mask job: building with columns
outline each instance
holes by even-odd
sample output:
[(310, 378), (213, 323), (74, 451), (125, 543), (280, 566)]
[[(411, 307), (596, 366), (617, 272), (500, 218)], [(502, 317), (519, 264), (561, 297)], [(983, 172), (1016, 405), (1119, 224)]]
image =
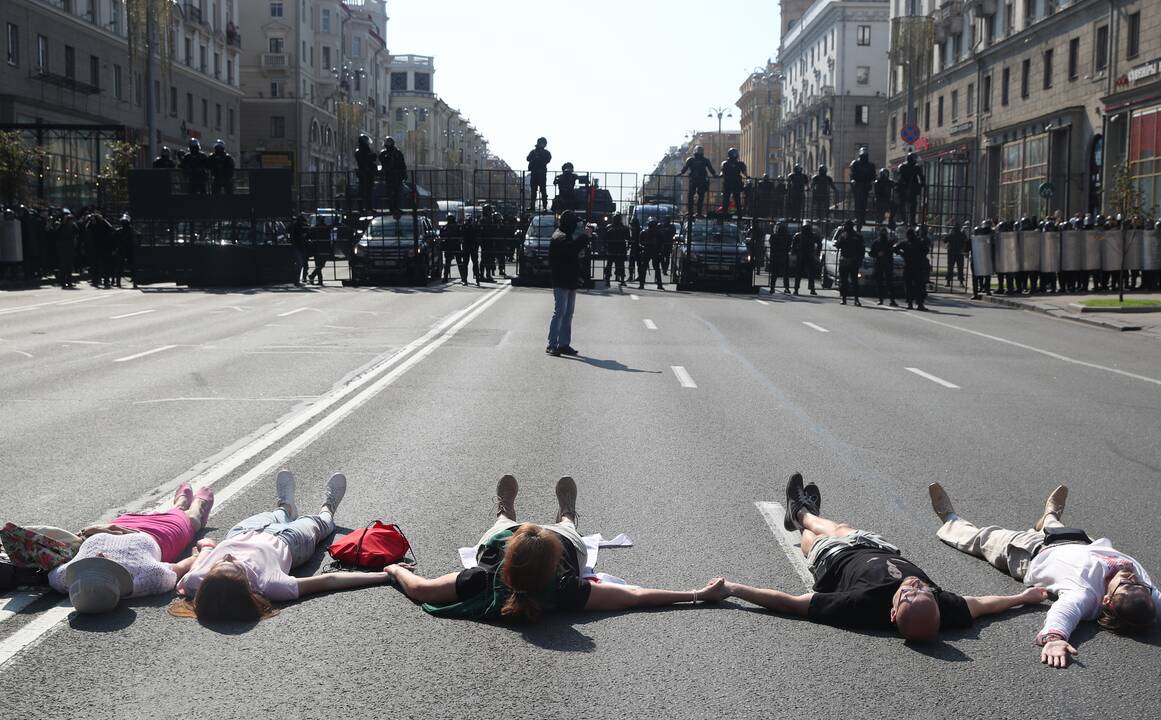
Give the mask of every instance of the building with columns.
[(782, 166), (780, 122), (781, 110), (781, 70), (777, 64), (767, 60), (766, 68), (751, 73), (740, 87), (740, 97), (735, 103), (740, 112), (740, 136), (739, 155), (753, 177), (759, 177), (764, 174), (775, 176)]

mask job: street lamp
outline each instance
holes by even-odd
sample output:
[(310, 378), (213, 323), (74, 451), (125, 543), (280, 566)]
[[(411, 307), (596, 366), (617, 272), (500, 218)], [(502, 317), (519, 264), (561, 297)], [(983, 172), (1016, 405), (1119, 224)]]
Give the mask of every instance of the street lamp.
[(724, 144), (722, 136), (722, 116), (732, 118), (732, 113), (729, 106), (723, 107), (710, 107), (706, 118), (712, 118), (716, 116), (718, 125), (718, 129), (715, 143), (720, 147), (715, 148), (715, 157), (720, 157), (722, 154), (720, 145)]

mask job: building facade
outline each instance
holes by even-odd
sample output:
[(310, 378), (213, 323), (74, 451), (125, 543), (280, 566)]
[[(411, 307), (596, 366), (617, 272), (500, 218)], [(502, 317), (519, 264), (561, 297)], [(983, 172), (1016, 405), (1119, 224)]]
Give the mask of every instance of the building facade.
[(782, 39), (778, 60), (782, 70), (781, 174), (787, 173), (798, 163), (811, 173), (824, 164), (837, 181), (846, 178), (846, 167), (864, 145), (868, 147), (874, 160), (881, 163), (882, 140), (886, 119), (888, 27), (888, 0), (817, 0)]
[(240, 0), (203, 0), (163, 5), (155, 17), (171, 51), (169, 63), (155, 58), (152, 94), (147, 87), (144, 58), (129, 62), (129, 33), (144, 33), (128, 17), (124, 0), (6, 0), (0, 4), (0, 24), (4, 29), (5, 62), (0, 65), (0, 125), (43, 126), (26, 132), (30, 140), (48, 150), (44, 195), (49, 201), (77, 197), (76, 188), (93, 182), (99, 172), (107, 141), (115, 135), (148, 147), (150, 113), (155, 123), (155, 144), (182, 147), (193, 137), (210, 144), (220, 138), (235, 153), (240, 140), (241, 106), (239, 62), (242, 34), (238, 31)]
[[(892, 5), (892, 23), (911, 23), (924, 15), (931, 21), (929, 76), (909, 83), (904, 68), (894, 66), (885, 135), (890, 161), (899, 163), (910, 150), (921, 153), (930, 183), (975, 187), (970, 218), (994, 217), (1002, 219), (1100, 211), (1113, 176), (1119, 167), (1128, 167), (1158, 204), (1150, 150), (1155, 140), (1134, 147), (1131, 136), (1149, 137), (1151, 112), (1158, 112), (1159, 78), (1150, 72), (1150, 58), (1161, 56), (1161, 18), (1144, 15), (1145, 0), (1110, 2), (1103, 0), (915, 0), (909, 4), (896, 0)], [(906, 121), (908, 89), (912, 97), (911, 118), (922, 134), (917, 144), (908, 144), (899, 136)]]
[(782, 164), (781, 133), (781, 68), (769, 60), (764, 70), (752, 73), (740, 87), (740, 96), (736, 103), (740, 111), (740, 140), (739, 153), (753, 177), (759, 177), (764, 174), (772, 176), (778, 174)]

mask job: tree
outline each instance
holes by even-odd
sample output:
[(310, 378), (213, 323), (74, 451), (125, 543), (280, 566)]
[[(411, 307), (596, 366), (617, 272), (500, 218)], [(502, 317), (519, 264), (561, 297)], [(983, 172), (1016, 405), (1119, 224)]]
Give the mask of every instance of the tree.
[(119, 141), (113, 141), (106, 144), (107, 153), (104, 159), (98, 178), (102, 192), (102, 204), (108, 206), (114, 203), (121, 205), (127, 203), (127, 182), (129, 171), (136, 167), (142, 151), (142, 146), (133, 142)]
[(1148, 213), (1145, 207), (1143, 194), (1135, 182), (1126, 163), (1121, 166), (1108, 195), (1111, 211), (1120, 216), (1121, 238), (1119, 274), (1119, 301), (1124, 304), (1124, 289), (1126, 284), (1125, 270), (1128, 254), (1134, 242), (1142, 242), (1142, 227)]
[(144, 110), (146, 115), (147, 141), (150, 157), (155, 153), (156, 136), (155, 113), (157, 100), (154, 96), (154, 57), (159, 61), (164, 85), (168, 83), (177, 41), (174, 31), (174, 14), (177, 4), (172, 0), (125, 0), (129, 64), (133, 71), (145, 76), (145, 97)]
[(43, 149), (27, 144), (18, 131), (0, 132), (0, 198), (6, 200), (8, 204), (14, 205), (22, 199), (29, 182), (35, 175), (38, 166), (44, 154)]

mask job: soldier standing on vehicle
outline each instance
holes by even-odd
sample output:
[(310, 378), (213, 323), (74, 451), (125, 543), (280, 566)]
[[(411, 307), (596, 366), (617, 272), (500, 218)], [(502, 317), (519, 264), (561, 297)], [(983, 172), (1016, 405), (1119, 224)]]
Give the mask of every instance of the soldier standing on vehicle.
[(789, 259), (791, 243), (791, 238), (785, 221), (779, 219), (771, 236), (769, 264), (770, 268), (770, 289), (772, 293), (775, 289), (777, 277), (782, 276), (784, 294), (790, 294), (789, 282), (790, 274), (790, 263)]
[(838, 190), (832, 178), (827, 173), (826, 165), (819, 165), (817, 174), (810, 181), (815, 218), (825, 222), (829, 217), (829, 210), (831, 203), (831, 191), (838, 195)]
[(861, 233), (855, 229), (854, 224), (848, 220), (844, 225), (835, 244), (835, 248), (839, 251), (839, 286), (842, 305), (847, 305), (847, 295), (853, 296), (854, 306), (861, 306), (858, 290), (858, 275), (865, 253), (865, 249)]
[(547, 141), (543, 136), (537, 139), (535, 148), (528, 154), (527, 159), (530, 178), (531, 199), (529, 208), (530, 212), (536, 212), (536, 199), (538, 189), (541, 197), (541, 210), (547, 210), (548, 205), (546, 185), (547, 181), (547, 170), (552, 157), (551, 153), (546, 149)]
[(806, 221), (799, 232), (793, 237), (793, 245), (796, 257), (794, 296), (798, 296), (802, 278), (807, 277), (810, 295), (817, 295), (815, 287), (816, 266), (818, 255), (821, 249), (821, 239), (815, 232), (810, 222)]
[(779, 176), (774, 179), (774, 184), (772, 189), (771, 208), (771, 217), (777, 219), (785, 218), (786, 208), (787, 190), (784, 177)]
[(472, 268), (472, 273), (476, 287), (480, 287), (480, 269), (478, 255), (480, 247), (480, 227), (477, 218), (471, 216), (465, 224), (462, 233), (462, 253), (459, 263), (462, 284), (467, 286), (467, 269), (470, 261)]
[(574, 171), (574, 164), (566, 161), (562, 166), (561, 173), (555, 177), (553, 182), (557, 189), (557, 193), (554, 202), (554, 211), (561, 212), (568, 210), (575, 210), (575, 190), (579, 177)]
[(375, 179), (379, 171), (376, 155), (371, 145), (371, 141), (368, 135), (362, 133), (358, 139), (355, 155), (359, 187), (358, 191), (362, 210), (369, 211), (373, 209), (373, 194)]
[(379, 155), (379, 161), (384, 182), (389, 212), (398, 220), (402, 215), (400, 199), (407, 172), (407, 165), (403, 154), (396, 146), (394, 139), (389, 136), (384, 139), (384, 146)]
[(644, 289), (647, 275), (648, 266), (651, 262), (654, 270), (656, 283), (658, 290), (664, 290), (662, 280), (661, 258), (664, 246), (664, 238), (656, 220), (650, 218), (641, 236), (641, 261), (639, 269), (639, 289)]
[(200, 142), (196, 138), (189, 140), (189, 152), (181, 159), (180, 166), (187, 183), (187, 192), (191, 195), (204, 195), (206, 191), (206, 183), (208, 167), (208, 157), (201, 151)]
[(704, 199), (709, 186), (708, 174), (718, 177), (711, 163), (705, 156), (703, 146), (697, 145), (694, 150), (694, 155), (687, 158), (680, 172), (679, 177), (689, 173), (690, 177), (689, 186), (687, 193), (687, 215), (694, 215), (695, 203), (694, 199), (696, 194), (696, 215), (701, 216), (703, 213)]
[(625, 283), (624, 269), (626, 252), (630, 234), (629, 228), (624, 225), (622, 213), (618, 212), (613, 215), (611, 224), (606, 228), (603, 234), (603, 241), (607, 258), (604, 269), (604, 277), (607, 282), (610, 278), (615, 267), (615, 278), (622, 287)]
[(290, 229), (290, 239), (295, 255), (297, 270), (295, 274), (295, 285), (300, 286), (308, 282), (308, 265), (310, 246), (308, 221), (306, 215), (300, 213), (295, 219)]
[(916, 225), (916, 218), (920, 196), (925, 186), (925, 176), (922, 168), (918, 163), (919, 155), (913, 152), (908, 154), (906, 161), (898, 169), (899, 191), (902, 203), (902, 209), (905, 222), (910, 227)]
[(742, 216), (743, 206), (742, 197), (743, 181), (749, 179), (746, 164), (738, 159), (738, 151), (734, 148), (730, 148), (727, 153), (727, 159), (721, 163), (722, 193), (722, 215), (729, 215), (729, 209), (731, 198), (734, 201), (738, 216)]
[(880, 222), (885, 222), (894, 227), (895, 219), (895, 208), (894, 204), (895, 184), (891, 178), (889, 169), (885, 167), (879, 170), (878, 176), (874, 183), (874, 190), (876, 202), (876, 213)]
[(635, 216), (630, 220), (629, 227), (629, 236), (628, 259), (629, 268), (628, 273), (628, 281), (633, 282), (635, 278), (641, 255), (640, 249), (642, 230), (640, 220)]
[(214, 150), (207, 160), (207, 165), (212, 181), (212, 194), (234, 194), (234, 183), (235, 161), (226, 151), (225, 143), (220, 139), (215, 142)]
[(929, 247), (916, 229), (912, 227), (907, 229), (905, 239), (896, 245), (895, 252), (903, 257), (904, 263), (904, 279), (908, 310), (914, 307), (922, 311), (926, 310), (924, 303), (926, 292), (926, 284), (929, 271), (928, 259)]
[(866, 214), (869, 195), (875, 181), (875, 164), (870, 160), (867, 148), (863, 147), (860, 151), (858, 157), (850, 163), (851, 184), (855, 207), (857, 228), (861, 230), (866, 221)]
[(795, 165), (793, 171), (786, 177), (787, 195), (787, 218), (798, 220), (802, 220), (805, 200), (805, 190), (811, 179), (804, 172), (801, 165)]
[(878, 294), (878, 305), (883, 305), (885, 295), (890, 297), (890, 307), (899, 307), (894, 297), (894, 255), (895, 239), (891, 237), (886, 226), (880, 225), (877, 237), (871, 246), (871, 254), (873, 259), (875, 278)]
[[(444, 258), (443, 281), (447, 283), (450, 279), (450, 272), (453, 261), (457, 262), (462, 252), (461, 247), (461, 236), (460, 227), (454, 214), (449, 214), (446, 219), (446, 223), (440, 234)], [(462, 282), (466, 285), (466, 269), (459, 264)]]

